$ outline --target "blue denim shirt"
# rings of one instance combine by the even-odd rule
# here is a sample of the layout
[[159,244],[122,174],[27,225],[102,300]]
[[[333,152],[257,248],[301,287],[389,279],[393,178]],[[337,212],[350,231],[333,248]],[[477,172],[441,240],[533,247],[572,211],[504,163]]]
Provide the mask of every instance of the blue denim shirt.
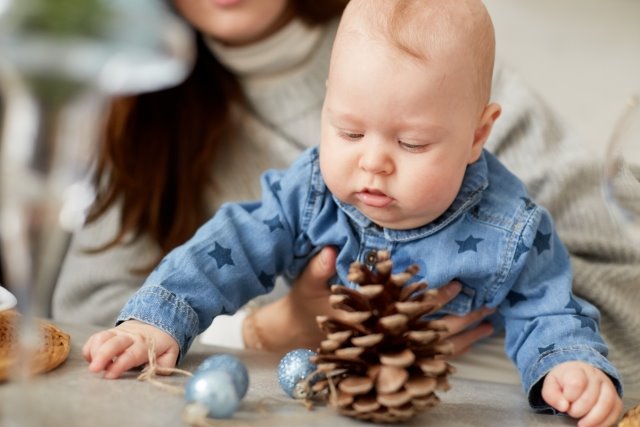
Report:
[[558,237],[548,212],[530,200],[523,184],[488,152],[467,168],[461,190],[448,210],[432,223],[411,230],[393,230],[379,227],[352,206],[339,202],[328,190],[319,171],[318,149],[307,150],[288,170],[270,170],[261,179],[263,196],[261,201],[225,204],[190,240],[167,255],[120,313],[119,321],[133,318],[152,324],[172,335],[178,341],[183,356],[197,335],[209,326],[216,315],[232,313],[251,299],[272,290],[276,276],[295,279],[313,255],[327,245],[338,247],[337,280],[347,286],[357,286],[347,280],[348,267],[355,260],[367,263],[369,253],[382,249],[390,252],[395,272],[415,263],[421,268],[414,280],[426,280],[431,288],[437,288],[455,279],[463,283],[463,291],[442,311],[462,315],[483,306],[496,307],[505,327],[506,352],[519,369],[524,389],[534,407],[547,408],[543,401],[530,392],[552,367],[564,361],[580,360],[596,366],[613,378],[621,392],[618,372],[606,359],[607,347],[599,335],[599,314],[597,309],[571,293],[572,275],[568,253]]

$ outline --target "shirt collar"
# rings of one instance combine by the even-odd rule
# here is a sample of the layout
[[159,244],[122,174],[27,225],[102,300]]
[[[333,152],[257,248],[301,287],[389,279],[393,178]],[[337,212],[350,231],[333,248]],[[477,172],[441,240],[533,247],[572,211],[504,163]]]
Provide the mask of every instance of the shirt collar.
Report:
[[[489,185],[487,160],[486,162],[484,150],[479,159],[475,162],[467,167],[460,191],[448,209],[439,217],[433,221],[421,227],[407,230],[398,230],[386,228],[380,228],[387,239],[391,241],[407,241],[428,236],[442,229],[458,218],[479,202],[483,192]],[[363,228],[373,227],[377,227],[373,222],[359,211],[353,205],[345,204],[333,196],[334,200],[343,211],[359,226]]]

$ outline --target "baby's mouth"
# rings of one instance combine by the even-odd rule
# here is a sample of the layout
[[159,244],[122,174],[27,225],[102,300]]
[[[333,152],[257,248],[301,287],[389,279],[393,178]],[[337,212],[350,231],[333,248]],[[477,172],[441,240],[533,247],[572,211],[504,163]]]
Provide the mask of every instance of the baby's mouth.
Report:
[[381,191],[374,189],[366,188],[356,193],[356,198],[365,205],[378,208],[383,208],[389,205],[393,200],[392,198]]

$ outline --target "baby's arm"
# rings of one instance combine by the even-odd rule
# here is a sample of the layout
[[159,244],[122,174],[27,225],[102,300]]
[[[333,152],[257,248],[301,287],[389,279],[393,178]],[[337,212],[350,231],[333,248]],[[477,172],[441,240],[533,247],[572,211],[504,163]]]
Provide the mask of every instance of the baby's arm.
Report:
[[120,324],[117,327],[94,334],[88,339],[83,348],[83,356],[90,363],[89,370],[93,372],[104,372],[104,377],[111,379],[118,378],[121,374],[130,369],[141,365],[149,361],[148,354],[149,347],[151,342],[155,342],[156,362],[159,367],[171,368],[175,366],[179,353],[178,344],[173,337],[158,328],[136,320],[130,320]]
[[578,427],[596,426],[610,426],[618,419],[622,411],[623,405],[614,385],[610,378],[603,372],[597,368],[584,362],[573,361],[563,363],[553,368],[544,379],[542,391],[542,397],[548,404],[557,410],[579,419]]

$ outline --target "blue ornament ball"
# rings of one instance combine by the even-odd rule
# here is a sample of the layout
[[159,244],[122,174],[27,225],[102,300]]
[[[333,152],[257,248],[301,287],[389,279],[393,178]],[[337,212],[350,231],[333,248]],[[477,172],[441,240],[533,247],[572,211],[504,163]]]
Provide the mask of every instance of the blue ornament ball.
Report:
[[307,391],[299,386],[299,383],[313,373],[318,368],[308,359],[317,354],[310,349],[296,349],[287,353],[281,360],[278,366],[278,380],[281,387],[288,396],[298,399],[306,397]]
[[196,373],[190,378],[185,387],[185,398],[189,405],[194,403],[202,405],[207,408],[207,416],[213,418],[230,418],[240,405],[241,399],[238,394],[232,376],[227,372],[220,370],[203,370]]
[[238,357],[230,354],[217,354],[209,357],[202,362],[195,371],[196,374],[200,372],[211,370],[220,370],[228,373],[232,378],[238,395],[241,399],[246,395],[249,384],[249,375],[246,367]]

